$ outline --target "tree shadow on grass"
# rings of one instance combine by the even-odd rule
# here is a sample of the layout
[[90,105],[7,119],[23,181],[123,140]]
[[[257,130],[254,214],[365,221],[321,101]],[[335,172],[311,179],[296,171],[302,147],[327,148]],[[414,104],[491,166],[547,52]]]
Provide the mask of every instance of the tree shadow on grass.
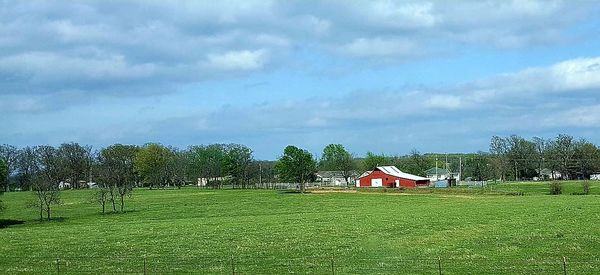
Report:
[[99,212],[95,214],[99,215],[104,216],[118,215],[122,215],[126,214],[131,213],[141,212],[141,210],[137,209],[133,209],[127,210],[127,209],[123,212],[120,211],[114,212],[112,210],[110,211],[106,211],[105,213]]
[[287,189],[289,190],[281,190],[277,193],[282,194],[307,194],[311,193],[310,191],[306,191],[303,193],[299,190]]
[[5,228],[9,226],[14,225],[24,224],[25,222],[26,221],[18,220],[4,219],[0,219],[0,229]]

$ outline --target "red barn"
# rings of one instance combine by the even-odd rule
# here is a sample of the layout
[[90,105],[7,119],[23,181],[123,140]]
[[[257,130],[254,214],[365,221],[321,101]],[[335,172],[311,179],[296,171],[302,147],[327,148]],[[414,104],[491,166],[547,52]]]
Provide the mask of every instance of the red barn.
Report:
[[428,178],[418,176],[402,172],[396,166],[380,166],[369,172],[366,172],[359,177],[356,181],[356,187],[414,187],[429,186],[430,182]]

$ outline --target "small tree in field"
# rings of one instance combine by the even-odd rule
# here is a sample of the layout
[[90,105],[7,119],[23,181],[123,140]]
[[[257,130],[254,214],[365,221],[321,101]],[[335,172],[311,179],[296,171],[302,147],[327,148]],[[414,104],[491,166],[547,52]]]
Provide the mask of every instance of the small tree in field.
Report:
[[300,191],[303,193],[305,189],[305,183],[310,181],[313,179],[316,172],[316,162],[313,158],[311,153],[305,150],[290,145],[285,148],[283,156],[279,158],[278,162],[276,165],[276,169],[281,179],[285,181],[298,183],[300,186]]
[[582,182],[583,193],[584,195],[588,195],[590,192],[590,183],[589,181],[586,181]]
[[126,145],[116,144],[101,150],[98,158],[99,168],[99,189],[96,194],[97,201],[101,204],[104,213],[104,208],[107,201],[112,203],[113,212],[116,212],[116,201],[119,200],[120,206],[120,211],[124,212],[125,197],[130,196],[136,179],[134,167],[134,163],[138,147],[131,145]]
[[43,214],[46,213],[47,220],[51,220],[51,209],[52,205],[60,204],[60,192],[59,183],[64,181],[67,177],[63,161],[57,149],[51,146],[38,146],[35,150],[37,158],[39,169],[33,183],[33,190],[37,196],[33,206],[38,207],[40,212],[40,220],[43,220]]
[[560,195],[562,192],[562,186],[561,182],[557,181],[553,181],[550,185],[550,194],[553,195]]

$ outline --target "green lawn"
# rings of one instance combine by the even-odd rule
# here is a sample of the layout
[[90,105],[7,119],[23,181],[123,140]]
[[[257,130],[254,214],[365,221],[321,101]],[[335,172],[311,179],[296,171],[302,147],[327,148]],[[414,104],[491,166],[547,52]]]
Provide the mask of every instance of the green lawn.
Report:
[[[504,273],[529,274],[534,272],[563,274],[562,258],[566,257],[569,274],[600,273],[600,182],[592,185],[592,195],[568,195],[572,192],[580,192],[578,182],[566,187],[562,196],[547,195],[548,183],[495,184],[490,191],[465,189],[408,191],[401,193],[391,192],[333,192],[301,194],[264,190],[205,190],[193,189],[171,190],[135,190],[132,198],[128,200],[127,213],[101,215],[99,206],[90,203],[91,191],[66,191],[62,193],[63,204],[56,207],[55,216],[61,218],[50,222],[38,222],[36,210],[26,207],[33,197],[31,193],[8,193],[1,197],[7,207],[0,219],[26,221],[0,230],[0,272],[9,273],[143,273],[145,257],[147,273],[204,273],[231,274],[233,269],[239,274],[291,273],[328,274],[395,274],[399,273],[438,274],[440,264],[444,274],[491,274]],[[516,190],[524,192],[524,196],[501,195]]]

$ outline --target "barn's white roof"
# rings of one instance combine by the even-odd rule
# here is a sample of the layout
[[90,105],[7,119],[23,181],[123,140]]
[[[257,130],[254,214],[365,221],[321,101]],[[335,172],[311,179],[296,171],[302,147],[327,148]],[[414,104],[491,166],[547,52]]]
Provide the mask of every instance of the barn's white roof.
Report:
[[412,180],[430,180],[427,178],[407,173],[400,171],[397,167],[393,166],[378,166],[377,169],[389,175]]
[[367,171],[363,173],[357,178],[361,178],[366,176],[372,173],[372,171]]

